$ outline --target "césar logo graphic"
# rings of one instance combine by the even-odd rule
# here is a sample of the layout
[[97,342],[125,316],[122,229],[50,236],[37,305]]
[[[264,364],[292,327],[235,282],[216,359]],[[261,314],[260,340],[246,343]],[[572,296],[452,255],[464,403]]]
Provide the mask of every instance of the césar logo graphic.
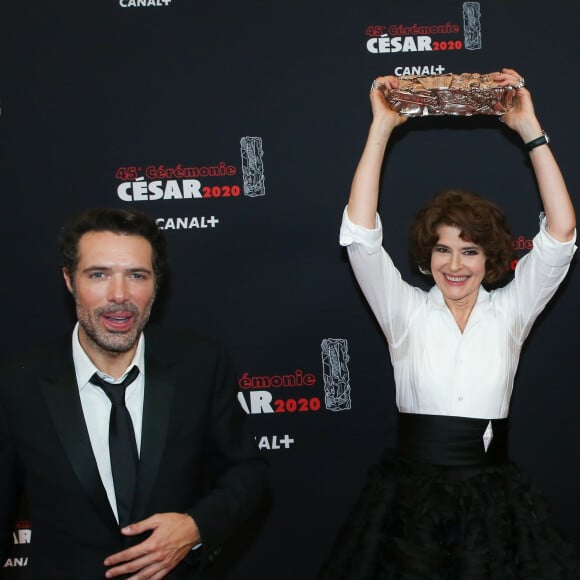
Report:
[[[462,26],[453,22],[447,22],[443,24],[411,24],[371,25],[366,28],[365,34],[368,39],[366,43],[367,51],[374,54],[407,53],[468,50],[478,50],[482,48],[481,11],[480,2],[463,2],[461,18],[463,26],[463,39],[460,35]],[[423,74],[434,74],[432,73],[419,73]]]
[[202,185],[202,179],[229,179],[237,175],[238,171],[236,167],[222,161],[214,166],[183,166],[179,164],[173,167],[168,167],[161,164],[148,166],[144,168],[136,166],[126,166],[118,168],[115,174],[116,179],[122,181],[117,187],[117,196],[124,202],[170,200],[230,198],[240,197],[241,187],[237,183]]
[[[241,389],[238,393],[238,400],[243,410],[248,414],[291,413],[317,412],[321,409],[321,401],[319,397],[302,392],[298,395],[284,398],[279,389],[313,387],[316,383],[316,376],[312,373],[306,373],[299,369],[292,373],[281,375],[260,375],[250,376],[247,371],[238,379],[238,384]],[[271,389],[276,390],[276,400],[272,394]]]

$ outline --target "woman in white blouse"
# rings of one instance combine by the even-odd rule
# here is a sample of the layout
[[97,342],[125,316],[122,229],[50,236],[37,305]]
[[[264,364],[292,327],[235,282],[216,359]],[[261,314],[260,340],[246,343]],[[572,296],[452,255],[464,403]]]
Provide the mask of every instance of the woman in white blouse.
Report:
[[383,91],[399,86],[395,76],[378,77],[373,84],[370,97],[373,116],[368,138],[354,177],[339,240],[346,247],[355,276],[386,337],[394,371],[399,415],[397,447],[375,468],[320,577],[324,580],[336,579],[523,580],[580,578],[580,568],[573,558],[572,548],[550,524],[547,505],[525,476],[507,458],[507,419],[514,378],[522,346],[535,320],[565,277],[576,246],[575,213],[563,178],[534,111],[532,100],[518,72],[506,68],[494,78],[500,85],[516,87],[514,107],[500,119],[518,134],[529,152],[544,210],[532,250],[518,262],[513,281],[490,292],[482,284],[495,284],[508,274],[513,243],[502,212],[491,202],[468,192],[451,190],[440,193],[415,217],[412,253],[421,271],[435,282],[429,293],[405,283],[382,246],[382,225],[377,213],[380,175],[389,137],[407,118],[392,110]]

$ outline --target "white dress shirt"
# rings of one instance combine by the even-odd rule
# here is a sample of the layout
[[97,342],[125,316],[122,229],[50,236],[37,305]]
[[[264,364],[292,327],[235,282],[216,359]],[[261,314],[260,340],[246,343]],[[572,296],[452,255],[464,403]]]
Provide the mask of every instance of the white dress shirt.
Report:
[[109,420],[111,405],[110,399],[101,388],[89,382],[95,371],[104,379],[113,383],[120,383],[133,366],[137,365],[140,371],[134,382],[127,386],[125,398],[126,405],[131,417],[135,433],[137,447],[140,451],[143,406],[144,396],[144,352],[145,344],[143,335],[140,337],[135,355],[122,377],[116,380],[98,370],[83,349],[78,338],[78,322],[74,329],[72,337],[72,347],[73,359],[82,408],[92,448],[96,461],[99,473],[112,508],[118,521],[118,515],[110,460],[108,439],[109,435]]
[[348,255],[357,280],[387,339],[395,380],[397,406],[401,412],[494,419],[507,418],[517,366],[522,346],[535,320],[551,298],[564,278],[576,249],[575,238],[563,244],[551,237],[546,229],[546,218],[541,216],[540,231],[533,240],[533,249],[518,262],[513,281],[502,288],[488,292],[482,286],[463,333],[446,305],[442,293],[436,285],[428,293],[404,282],[382,245],[382,226],[378,214],[375,229],[371,230],[352,223],[345,209],[340,235],[340,244],[348,247]]

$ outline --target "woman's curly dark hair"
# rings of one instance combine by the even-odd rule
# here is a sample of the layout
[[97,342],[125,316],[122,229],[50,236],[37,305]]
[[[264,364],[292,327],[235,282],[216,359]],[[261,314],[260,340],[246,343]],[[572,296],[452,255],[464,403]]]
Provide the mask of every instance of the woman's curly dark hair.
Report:
[[501,281],[510,270],[510,264],[514,257],[512,236],[504,215],[500,208],[490,201],[469,191],[452,189],[443,191],[435,195],[428,205],[417,213],[411,229],[411,254],[414,261],[421,271],[429,271],[430,267],[432,251],[439,238],[437,230],[442,224],[459,228],[461,239],[482,246],[486,257],[486,270],[484,282],[491,284]]

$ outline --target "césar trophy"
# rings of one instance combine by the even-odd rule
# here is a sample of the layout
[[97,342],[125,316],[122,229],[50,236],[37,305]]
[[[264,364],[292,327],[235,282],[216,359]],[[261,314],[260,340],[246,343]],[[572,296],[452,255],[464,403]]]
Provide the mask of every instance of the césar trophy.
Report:
[[493,79],[497,73],[482,74],[474,73],[468,73],[456,74],[451,73],[442,75],[408,76],[398,76],[399,85],[398,89],[387,89],[381,85],[384,90],[385,98],[400,114],[412,117],[421,116],[452,115],[462,116],[479,115],[502,115],[506,113],[512,108],[513,100],[517,87],[508,86],[504,87],[498,85]]

